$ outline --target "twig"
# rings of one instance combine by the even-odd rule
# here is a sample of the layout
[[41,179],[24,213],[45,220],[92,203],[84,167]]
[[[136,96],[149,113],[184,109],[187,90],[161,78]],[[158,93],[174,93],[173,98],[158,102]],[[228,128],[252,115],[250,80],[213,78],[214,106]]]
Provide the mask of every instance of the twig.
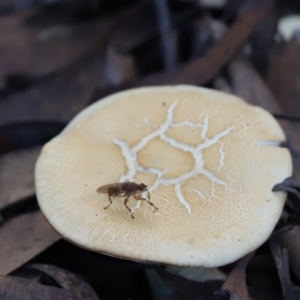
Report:
[[165,69],[169,71],[176,67],[177,55],[177,35],[172,27],[168,7],[167,0],[154,0],[154,4],[157,12],[159,28],[161,40],[161,44]]

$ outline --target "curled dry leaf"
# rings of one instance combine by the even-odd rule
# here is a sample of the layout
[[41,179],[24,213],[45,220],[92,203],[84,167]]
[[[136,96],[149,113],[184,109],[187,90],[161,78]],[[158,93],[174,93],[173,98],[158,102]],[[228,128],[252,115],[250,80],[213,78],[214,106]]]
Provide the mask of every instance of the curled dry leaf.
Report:
[[98,300],[99,298],[89,284],[80,277],[66,270],[51,265],[45,264],[32,264],[28,267],[39,270],[53,278],[61,287],[75,295],[85,300]]
[[35,300],[54,300],[82,300],[83,298],[63,289],[40,284],[32,281],[15,277],[9,276],[0,276],[0,298],[7,300],[22,300],[26,299]]
[[300,200],[300,191],[299,193],[300,187],[300,183],[292,177],[288,177],[281,183],[277,184],[273,187],[272,191],[285,191],[294,195]]
[[[152,300],[149,284],[144,273],[144,269],[151,268],[151,265],[126,261],[87,251],[73,245],[63,240],[61,240],[52,246],[32,260],[31,263],[38,263],[43,262],[63,268],[66,273],[59,280],[63,280],[68,275],[66,269],[74,274],[80,274],[92,287],[99,297],[106,299],[135,299]],[[21,268],[12,274],[24,278],[29,277],[28,270],[35,271],[35,269],[30,268]],[[49,269],[46,278],[49,277],[49,282],[53,281]],[[58,279],[54,278],[57,283]]]

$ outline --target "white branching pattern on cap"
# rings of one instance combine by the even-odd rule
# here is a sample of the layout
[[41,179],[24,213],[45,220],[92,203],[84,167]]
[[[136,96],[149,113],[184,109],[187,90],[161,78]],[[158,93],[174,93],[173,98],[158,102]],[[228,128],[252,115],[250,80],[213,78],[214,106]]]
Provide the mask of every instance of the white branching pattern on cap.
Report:
[[[184,197],[181,190],[181,185],[188,179],[201,174],[208,178],[212,183],[211,187],[213,195],[214,183],[227,187],[226,183],[204,167],[203,150],[210,147],[215,144],[220,144],[219,150],[220,154],[218,170],[218,173],[224,165],[225,153],[223,149],[224,145],[221,139],[230,133],[235,128],[232,126],[215,135],[214,137],[209,139],[206,135],[209,127],[209,118],[205,116],[203,124],[194,123],[189,121],[178,123],[173,123],[174,115],[174,110],[177,103],[173,103],[169,108],[167,112],[167,117],[164,123],[156,130],[142,138],[138,144],[131,148],[126,141],[115,139],[114,142],[120,147],[128,168],[127,173],[122,176],[119,181],[123,182],[127,180],[133,180],[137,172],[148,173],[152,173],[156,175],[156,179],[153,185],[149,187],[149,192],[151,193],[157,189],[160,184],[165,185],[174,185],[176,194],[179,200],[186,208],[189,214],[191,211],[191,207]],[[146,168],[138,164],[137,157],[137,152],[144,148],[150,141],[156,137],[160,137],[164,141],[172,146],[191,153],[195,161],[193,170],[184,173],[177,177],[168,179],[162,178],[163,174],[169,169],[162,170],[155,168]],[[182,126],[197,127],[202,128],[201,137],[204,141],[204,142],[194,147],[178,141],[166,135],[166,131],[171,127],[180,127]],[[190,189],[199,195],[203,195],[201,192],[195,189]],[[140,207],[140,200],[133,209],[134,210]]]

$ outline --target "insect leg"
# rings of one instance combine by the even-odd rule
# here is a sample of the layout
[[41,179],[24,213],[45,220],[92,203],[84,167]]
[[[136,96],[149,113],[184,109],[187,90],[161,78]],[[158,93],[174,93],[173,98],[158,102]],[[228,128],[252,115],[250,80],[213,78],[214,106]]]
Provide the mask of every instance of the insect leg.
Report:
[[109,195],[110,204],[106,207],[103,209],[106,209],[112,204],[111,195]]
[[150,202],[150,194],[148,189],[147,188],[148,198]]
[[152,203],[150,199],[149,200],[139,195],[135,194],[135,195],[132,196],[137,200],[144,200],[152,206],[157,210],[159,209]]
[[124,204],[129,211],[130,211],[132,219],[133,217],[134,219],[133,213],[132,215],[132,211],[127,205],[127,201],[128,203],[129,196],[127,196],[124,201]]

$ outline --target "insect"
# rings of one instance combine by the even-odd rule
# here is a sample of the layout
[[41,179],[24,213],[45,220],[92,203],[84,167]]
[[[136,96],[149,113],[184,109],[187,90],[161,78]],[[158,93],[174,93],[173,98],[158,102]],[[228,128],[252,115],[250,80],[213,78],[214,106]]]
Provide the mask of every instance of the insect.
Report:
[[[114,183],[102,186],[97,189],[98,194],[99,193],[107,193],[109,197],[110,203],[107,207],[103,208],[106,209],[112,204],[111,196],[116,197],[125,197],[124,202],[124,204],[131,214],[131,217],[134,218],[132,211],[127,205],[127,203],[129,199],[132,195],[134,199],[139,200],[144,200],[146,201],[157,210],[159,209],[151,202],[150,198],[150,194],[147,188],[147,187],[148,186],[143,183],[138,184],[134,182],[124,182],[122,183]],[[144,192],[148,192],[148,199],[145,198],[140,195]]]

